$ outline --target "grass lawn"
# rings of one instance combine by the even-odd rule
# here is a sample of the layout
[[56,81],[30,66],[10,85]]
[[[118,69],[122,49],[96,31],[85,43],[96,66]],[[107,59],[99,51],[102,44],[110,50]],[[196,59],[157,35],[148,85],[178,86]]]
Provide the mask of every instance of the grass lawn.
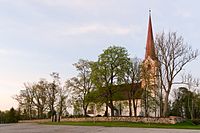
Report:
[[65,125],[82,126],[97,126],[114,127],[125,127],[142,128],[165,128],[182,129],[199,129],[200,131],[200,125],[195,125],[190,121],[186,121],[186,122],[175,124],[156,124],[150,123],[152,124],[145,123],[141,123],[125,122],[62,122],[58,123],[54,122],[55,123],[49,122],[42,123],[40,124],[57,125]]

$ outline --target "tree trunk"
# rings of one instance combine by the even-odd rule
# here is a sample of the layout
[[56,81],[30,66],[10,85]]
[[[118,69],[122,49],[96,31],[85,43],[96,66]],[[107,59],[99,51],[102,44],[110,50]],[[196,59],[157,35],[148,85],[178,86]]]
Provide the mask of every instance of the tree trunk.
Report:
[[60,122],[60,119],[61,115],[59,113],[57,122]]
[[119,112],[118,116],[121,116],[122,114],[122,104],[120,102],[119,108]]
[[131,118],[132,114],[132,106],[131,99],[129,99],[129,115]]
[[87,107],[82,108],[84,109],[84,115],[86,118],[87,114]]
[[[58,122],[60,122],[63,110],[62,108],[62,104],[60,104],[60,109],[58,115]],[[62,103],[62,102],[61,101],[61,103]]]
[[108,117],[108,105],[106,103],[106,110],[104,116]]
[[137,115],[137,104],[135,99],[133,99],[133,103],[134,113],[135,118]]
[[40,110],[38,106],[37,108],[37,115],[38,115],[37,117],[39,120],[40,116]]
[[56,121],[60,122],[62,114],[62,111],[60,111],[58,115],[58,120]]
[[28,116],[31,121],[32,117],[32,106],[30,105],[28,109],[29,113],[28,111]]
[[163,93],[162,95],[163,91],[162,93],[163,90],[161,85],[161,89],[160,100],[160,117],[164,116],[163,115]]
[[166,117],[167,117],[168,113],[168,109],[169,95],[169,91],[166,91],[166,94],[164,99],[164,103],[163,116]]
[[51,118],[51,122],[54,122],[54,115],[52,113]]
[[148,117],[148,97],[146,87],[145,89],[145,96],[144,103],[145,115],[144,113],[145,117]]
[[110,104],[111,114],[112,118],[114,115],[114,107],[113,102],[114,101],[110,100]]
[[191,98],[191,107],[190,105],[190,101],[188,96],[188,108],[190,115],[192,121],[193,119],[193,100]]

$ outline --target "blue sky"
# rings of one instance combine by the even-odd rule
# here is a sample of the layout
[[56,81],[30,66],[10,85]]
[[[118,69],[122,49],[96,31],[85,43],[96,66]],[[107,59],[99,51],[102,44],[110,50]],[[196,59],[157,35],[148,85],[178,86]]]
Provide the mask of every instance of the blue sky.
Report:
[[[16,107],[17,103],[11,97],[19,93],[19,89],[23,89],[23,83],[37,81],[41,78],[45,78],[49,79],[50,72],[59,72],[63,81],[77,74],[72,64],[76,62],[81,58],[95,61],[100,53],[109,46],[114,45],[124,46],[128,51],[131,57],[136,57],[143,58],[144,54],[146,39],[148,19],[148,11],[151,7],[154,34],[164,31],[176,31],[184,37],[185,41],[195,49],[200,49],[200,20],[199,7],[200,3],[196,0],[185,1],[181,0],[170,0],[166,1],[156,0],[73,0],[0,0],[0,110],[8,109],[12,106]],[[186,67],[185,72],[191,72],[196,77],[200,77],[200,73],[198,69],[200,66],[200,61],[198,59]]]

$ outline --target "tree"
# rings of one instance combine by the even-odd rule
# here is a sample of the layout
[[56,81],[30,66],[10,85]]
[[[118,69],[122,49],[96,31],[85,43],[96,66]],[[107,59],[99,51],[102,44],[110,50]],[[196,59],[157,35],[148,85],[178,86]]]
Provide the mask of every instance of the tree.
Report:
[[35,83],[28,83],[24,84],[25,89],[21,90],[19,95],[17,95],[13,98],[19,102],[19,108],[23,110],[25,119],[27,119],[27,116],[30,120],[33,116],[33,112],[35,107],[37,111],[37,118],[44,118],[44,113],[47,109],[47,94],[48,82],[46,80],[42,79]]
[[193,113],[194,111],[191,112],[191,107],[195,104],[193,99],[194,99],[196,94],[188,89],[188,88],[183,87],[179,87],[177,91],[176,89],[174,93],[175,98],[174,103],[173,101],[171,112],[169,112],[173,115],[179,116],[182,117],[189,119],[193,119]]
[[144,116],[148,117],[152,111],[152,113],[155,113],[155,118],[157,115],[158,100],[157,96],[158,97],[157,83],[157,79],[156,77],[157,75],[153,72],[157,72],[151,68],[149,64],[151,63],[148,60],[147,65],[144,65],[143,63],[141,70],[141,75],[142,81],[141,85],[143,90],[142,95],[142,105],[144,109]]
[[17,111],[12,107],[9,111],[2,112],[2,114],[0,111],[0,123],[17,123],[19,119],[19,115]]
[[92,62],[91,62],[87,60],[80,59],[77,63],[73,64],[76,68],[78,72],[78,76],[72,78],[66,82],[67,87],[71,88],[72,90],[73,96],[73,100],[74,98],[75,102],[80,102],[81,105],[84,112],[84,116],[88,115],[87,114],[87,110],[89,103],[87,100],[87,95],[91,92],[93,85],[91,78],[91,66],[90,66]]
[[34,104],[37,108],[38,114],[38,118],[44,118],[44,112],[47,108],[47,93],[48,83],[47,81],[43,79],[44,80],[40,80],[38,83],[34,83],[31,87],[31,91],[30,91],[32,96],[32,100],[33,106]]
[[53,79],[54,80],[50,83],[49,83],[47,91],[48,102],[49,110],[50,108],[51,119],[52,123],[54,121],[57,121],[56,117],[56,113],[55,106],[57,99],[58,90],[60,86],[60,82],[59,79],[60,81],[59,73],[53,72],[54,73],[50,74]]
[[[98,92],[100,93],[102,101],[103,101],[106,103],[106,107],[107,107],[109,107],[111,110],[111,116],[114,116],[114,109],[118,114],[118,110],[114,107],[113,102],[114,98],[114,94],[116,94],[116,90],[114,86],[114,85],[118,85],[122,83],[130,62],[130,60],[128,57],[128,53],[126,49],[122,47],[114,46],[112,46],[103,51],[103,53],[99,55],[98,61],[95,63],[93,63],[92,70],[93,81],[95,84],[95,85],[99,91]],[[107,108],[106,109],[106,113],[107,112]]]
[[19,105],[19,108],[23,109],[23,113],[24,119],[32,119],[33,115],[34,106],[33,103],[33,97],[32,88],[32,84],[28,83],[24,83],[24,88],[26,89],[20,90],[20,94],[15,96],[14,99],[18,101]]
[[186,65],[193,60],[198,56],[198,50],[192,50],[192,48],[186,44],[184,43],[183,38],[182,36],[177,36],[177,33],[175,32],[170,32],[166,35],[164,32],[161,34],[157,35],[155,43],[156,45],[157,53],[161,71],[160,75],[161,83],[161,87],[164,91],[165,93],[164,100],[164,104],[163,115],[166,116],[167,116],[168,112],[168,108],[169,96],[175,77],[178,75],[185,66]]
[[17,111],[12,107],[9,111],[6,119],[8,120],[8,123],[17,123],[18,121],[19,116],[18,115]]
[[139,92],[139,88],[141,87],[137,86],[140,84],[141,80],[141,61],[137,58],[135,58],[130,61],[132,62],[130,62],[127,70],[124,79],[125,84],[131,84],[128,95],[128,97],[129,103],[128,101],[129,109],[129,116],[132,116],[132,104],[133,102],[134,116],[137,116],[137,107],[139,95],[140,94]]
[[60,119],[64,111],[66,111],[67,105],[66,101],[69,95],[69,90],[65,87],[60,87],[58,90],[58,102],[57,106],[58,114],[59,115],[58,118],[58,122],[60,122]]
[[[57,120],[60,121],[61,116],[66,109],[67,103],[66,105],[66,100],[69,94],[69,93],[68,89],[64,86],[63,88],[61,85],[59,74],[60,73],[52,72],[54,73],[50,74],[53,80],[52,82],[47,81],[44,79],[42,79],[37,82],[24,84],[25,89],[20,90],[20,94],[15,96],[14,99],[18,100],[19,106],[19,107],[23,116],[23,119],[31,119],[32,117],[36,118],[45,118],[47,113],[45,112],[48,111],[48,116],[51,116],[52,120],[52,122]],[[37,110],[37,115],[36,113]]]
[[195,91],[196,89],[194,88],[198,87],[199,83],[199,79],[198,78],[194,78],[192,75],[192,74],[187,73],[189,74],[183,74],[182,77],[182,83],[186,84],[188,88],[188,94],[187,98],[188,108],[190,115],[191,119],[195,118],[194,117],[194,103],[195,99],[194,98],[196,94],[195,95]]
[[0,124],[5,123],[4,116],[4,112],[0,111]]

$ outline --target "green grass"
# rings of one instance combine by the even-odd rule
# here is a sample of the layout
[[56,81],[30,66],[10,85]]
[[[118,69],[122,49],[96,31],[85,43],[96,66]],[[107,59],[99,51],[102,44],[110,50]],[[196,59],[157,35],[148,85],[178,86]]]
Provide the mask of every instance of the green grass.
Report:
[[54,123],[50,122],[40,123],[40,124],[57,125],[65,125],[82,126],[96,126],[113,127],[125,127],[142,128],[163,128],[180,129],[200,129],[200,125],[195,125],[190,121],[186,121],[186,122],[175,124],[158,124],[150,123],[152,124],[148,123],[141,123],[125,122],[66,122]]

